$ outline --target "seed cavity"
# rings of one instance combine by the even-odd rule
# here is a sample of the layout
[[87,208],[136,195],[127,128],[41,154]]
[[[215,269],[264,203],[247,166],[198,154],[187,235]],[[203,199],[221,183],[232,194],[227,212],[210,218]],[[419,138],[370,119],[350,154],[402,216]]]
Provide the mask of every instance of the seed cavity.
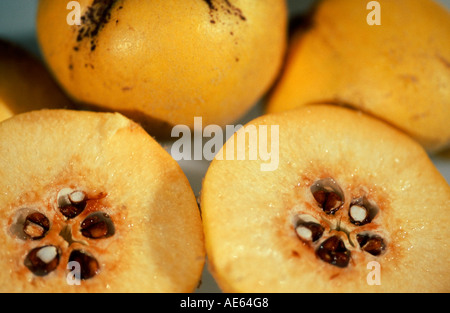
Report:
[[83,212],[86,206],[87,202],[87,198],[86,194],[82,191],[77,190],[73,190],[69,188],[63,188],[58,194],[57,201],[59,210],[66,218],[71,219],[77,216]]
[[93,277],[99,273],[100,267],[98,262],[95,257],[94,257],[89,253],[85,251],[79,250],[73,250],[69,257],[69,262],[77,262],[80,266],[80,279],[85,280],[89,279]]
[[379,209],[374,202],[370,201],[365,197],[361,197],[353,200],[350,205],[349,212],[349,218],[350,222],[357,226],[361,226],[370,223],[375,217],[378,213]]
[[310,190],[314,198],[318,204],[326,214],[332,215],[336,213],[340,209],[341,209],[344,203],[344,194],[342,190],[338,184],[331,178],[326,178],[317,181],[311,186]]
[[315,219],[309,215],[303,214],[298,217],[295,223],[295,230],[298,237],[302,240],[308,243],[310,242],[314,242],[318,240],[322,237],[324,231],[324,227]]
[[[377,217],[381,210],[374,200],[369,188],[362,186],[346,186],[345,191],[356,187],[355,191],[359,192],[364,191],[363,195],[346,202],[343,190],[333,178],[329,177],[315,181],[309,188],[314,200],[307,197],[306,207],[311,215],[305,213],[294,215],[292,220],[297,237],[314,249],[317,258],[336,267],[343,268],[349,266],[353,251],[362,251],[374,256],[378,256],[384,253],[387,248],[386,242],[378,233],[382,223],[381,217]],[[377,222],[373,224],[374,218],[378,218]],[[335,214],[338,210],[341,214]],[[368,224],[368,227],[360,227]]]
[[23,226],[23,230],[24,234],[33,240],[37,240],[43,238],[46,234],[50,228],[50,223],[48,218],[43,214],[39,212],[34,212],[27,215],[24,222]]
[[358,243],[362,250],[376,256],[380,255],[385,249],[386,247],[385,243],[382,237],[381,236],[367,233],[362,233],[357,235],[357,239]]
[[347,267],[349,263],[351,257],[351,253],[345,246],[344,242],[337,236],[333,236],[323,241],[320,245],[316,251],[316,255],[323,261],[335,266],[342,268]]
[[39,276],[45,276],[56,269],[59,264],[60,254],[58,248],[52,245],[45,246],[32,249],[27,255],[25,259],[24,264],[34,275]]
[[[58,211],[55,215],[54,225],[52,226],[48,217],[36,209],[28,207],[19,208],[11,219],[11,224],[7,232],[15,238],[23,240],[38,240],[45,237],[52,227],[54,236],[59,230],[59,237],[67,241],[62,246],[63,248],[50,244],[42,245],[29,250],[23,261],[23,265],[36,276],[45,276],[59,267],[60,259],[67,260],[67,256],[63,257],[67,253],[71,252],[68,258],[68,262],[77,262],[80,270],[80,279],[85,280],[96,276],[100,271],[100,264],[92,254],[82,249],[72,250],[72,243],[88,248],[92,245],[95,251],[94,243],[88,240],[78,240],[79,236],[73,236],[74,231],[78,232],[77,225],[79,225],[79,231],[85,238],[96,239],[108,238],[115,234],[115,226],[113,221],[107,213],[99,211],[91,212],[78,224],[70,220],[80,215],[85,209],[89,200],[98,201],[106,197],[106,193],[101,192],[88,197],[86,192],[69,188],[62,188],[54,199]],[[67,218],[62,220],[59,213],[63,214]],[[47,240],[56,240],[53,235]]]
[[94,239],[98,239],[105,238],[112,236],[115,232],[114,223],[110,217],[107,213],[99,212],[95,212],[86,217],[81,224],[81,231],[82,235],[88,238]]

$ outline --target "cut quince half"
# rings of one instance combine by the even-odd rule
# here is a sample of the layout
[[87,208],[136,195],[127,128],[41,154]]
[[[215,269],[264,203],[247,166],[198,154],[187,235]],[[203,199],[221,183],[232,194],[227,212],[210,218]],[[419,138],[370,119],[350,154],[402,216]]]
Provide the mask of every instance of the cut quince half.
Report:
[[279,127],[279,136],[267,137],[267,147],[276,147],[274,140],[279,142],[278,167],[272,171],[261,171],[261,166],[268,161],[259,157],[250,160],[252,144],[246,143],[240,151],[245,158],[214,159],[208,170],[203,185],[201,203],[208,259],[211,271],[224,291],[237,292],[450,292],[450,253],[447,242],[450,232],[447,226],[450,221],[450,187],[435,167],[422,147],[403,133],[374,118],[352,110],[329,105],[317,105],[282,113],[266,115],[253,120],[228,140],[218,155],[226,156],[228,150],[236,148],[236,138],[251,127],[257,130],[260,145],[264,144],[265,136],[259,136],[266,128]]
[[2,243],[0,254],[0,264],[3,269],[0,275],[0,290],[10,292],[190,292],[196,288],[201,275],[205,257],[201,221],[196,199],[182,170],[166,151],[137,124],[117,113],[99,113],[63,110],[41,110],[18,115],[0,124],[0,239]]

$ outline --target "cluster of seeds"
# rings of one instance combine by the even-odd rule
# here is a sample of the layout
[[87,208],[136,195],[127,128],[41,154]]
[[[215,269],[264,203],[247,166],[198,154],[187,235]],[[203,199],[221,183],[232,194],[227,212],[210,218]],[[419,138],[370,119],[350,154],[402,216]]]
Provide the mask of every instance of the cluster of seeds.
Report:
[[[318,258],[327,263],[343,268],[348,266],[351,258],[351,250],[359,249],[374,256],[379,256],[385,251],[386,247],[384,239],[379,235],[373,232],[362,231],[356,235],[356,239],[357,243],[352,243],[349,234],[351,230],[359,228],[372,222],[379,212],[377,205],[371,201],[365,196],[353,199],[348,206],[348,208],[344,207],[345,203],[344,194],[342,190],[333,178],[327,178],[316,181],[311,187],[310,190],[315,200],[315,204],[320,212],[320,218],[325,222],[322,223],[312,216],[307,214],[297,214],[294,227],[297,235],[302,241],[315,247],[315,252]],[[348,214],[343,216],[343,219],[348,219],[349,223],[345,223],[345,228],[342,221],[334,225],[329,221],[329,217],[335,215],[338,211],[347,209]],[[350,246],[346,246],[341,237],[331,231],[339,231],[349,238]]]
[[[55,245],[44,245],[32,249],[25,257],[24,264],[35,276],[44,276],[55,270],[58,266],[63,252],[61,248]],[[85,192],[68,188],[64,188],[58,193],[57,200],[57,206],[58,212],[64,216],[66,221],[77,218],[85,209],[90,199]],[[114,223],[108,214],[99,211],[91,213],[80,222],[80,232],[84,237],[92,239],[101,239],[113,236],[115,232]],[[34,210],[30,210],[22,222],[23,235],[19,237],[26,240],[39,240],[45,237],[51,228],[51,224],[49,218],[41,212]],[[93,277],[99,273],[100,269],[99,261],[90,253],[82,249],[75,249],[70,252],[69,262],[78,262],[80,270],[80,279],[85,280]],[[59,234],[63,238],[71,245],[75,241],[72,237],[72,231],[69,225],[65,225]]]

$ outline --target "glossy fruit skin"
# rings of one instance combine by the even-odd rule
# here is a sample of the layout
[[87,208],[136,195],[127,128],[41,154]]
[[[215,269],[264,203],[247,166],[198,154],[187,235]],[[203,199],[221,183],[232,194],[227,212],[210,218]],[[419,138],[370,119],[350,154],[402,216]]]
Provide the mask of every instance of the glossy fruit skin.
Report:
[[59,87],[42,62],[36,57],[20,46],[12,42],[4,40],[0,40],[0,121],[4,120],[13,116],[13,115],[39,109],[64,108],[70,108],[72,103]]
[[450,19],[450,12],[431,0],[393,1],[379,0],[381,11],[381,25],[368,25],[366,18],[371,11],[366,9],[367,1],[349,0],[326,0],[320,2],[313,13],[302,27],[297,28],[291,40],[285,69],[268,102],[267,112],[277,112],[313,103],[327,103],[346,106],[361,110],[387,122],[400,129],[421,143],[429,152],[441,150],[450,145],[450,129],[447,125],[450,118]]
[[[141,1],[103,1],[107,17],[87,32],[85,24],[72,26],[66,24],[67,3],[56,0],[42,0],[39,4],[37,23],[38,38],[45,58],[60,83],[75,100],[89,107],[119,111],[140,121],[157,121],[171,125],[182,124],[193,126],[193,116],[202,116],[205,123],[224,125],[233,121],[245,114],[270,87],[279,71],[283,60],[286,44],[286,5],[284,0],[251,1],[247,0],[223,1],[207,1],[199,0],[189,1],[167,0]],[[81,10],[83,15],[91,9],[93,0],[80,0]]]

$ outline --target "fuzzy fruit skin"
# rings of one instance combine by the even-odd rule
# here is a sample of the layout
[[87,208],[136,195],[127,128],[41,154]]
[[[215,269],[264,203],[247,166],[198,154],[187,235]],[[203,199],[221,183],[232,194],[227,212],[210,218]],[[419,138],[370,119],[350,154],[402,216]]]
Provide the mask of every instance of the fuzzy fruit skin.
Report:
[[[0,251],[0,292],[190,292],[195,289],[201,276],[205,258],[202,225],[195,196],[181,168],[161,146],[137,124],[117,113],[101,113],[61,110],[42,110],[17,115],[12,118],[0,123],[0,186],[3,191],[0,195],[0,240],[2,244]],[[95,194],[106,193],[99,210],[109,215],[114,223],[115,231],[113,236],[101,239],[91,239],[83,236],[80,227],[82,221],[90,212],[88,207],[76,218],[66,221],[57,208],[56,196],[61,188],[79,188]],[[24,240],[14,235],[12,228],[17,212],[23,208],[37,209],[49,218],[50,227],[45,237],[39,240]],[[101,270],[95,277],[82,281],[80,285],[68,285],[66,278],[69,271],[66,267],[70,253],[75,249],[85,249],[97,259]],[[24,265],[24,258],[31,249],[44,245],[56,245],[61,251],[60,263],[54,271],[43,277],[34,276]],[[60,233],[64,226],[71,226],[73,242],[69,243]]]
[[34,56],[19,46],[9,41],[0,40],[0,121],[7,119],[16,114],[39,109],[70,108],[72,105],[69,99],[61,90],[42,62]]
[[[362,113],[334,106],[316,105],[286,112],[261,116],[246,126],[279,125],[279,167],[274,171],[262,173],[260,165],[268,161],[258,160],[213,160],[204,180],[201,196],[201,205],[209,266],[220,287],[228,292],[450,292],[450,272],[448,243],[450,215],[447,209],[450,203],[450,187],[431,162],[423,148],[409,137],[380,121]],[[339,268],[319,260],[310,246],[298,239],[292,224],[292,216],[301,212],[319,214],[309,189],[314,180],[333,177],[343,190],[345,197],[344,207],[348,208],[351,199],[365,193],[376,202],[380,210],[372,222],[364,226],[358,227],[348,223],[347,209],[342,209],[326,219],[359,231],[383,227],[382,235],[386,242],[386,252],[376,257],[361,251],[352,251],[349,267]],[[377,261],[381,267],[381,285],[369,285],[366,280],[372,269],[366,266],[372,261]],[[232,143],[230,139],[223,148],[223,156]]]
[[384,0],[379,1],[381,8],[381,25],[369,26],[365,20],[370,11],[366,9],[367,1],[349,0],[325,0],[320,3],[311,17],[307,27],[297,29],[291,41],[285,69],[268,102],[267,112],[277,112],[313,103],[329,103],[348,106],[358,109],[384,120],[405,132],[417,140],[430,152],[441,150],[450,144],[450,129],[447,124],[450,117],[450,39],[450,12],[431,0],[394,1]]
[[[65,23],[67,14],[66,3],[58,0],[42,0],[39,4],[37,23],[38,38],[45,58],[60,83],[75,100],[93,107],[123,112],[138,120],[153,119],[172,125],[181,124],[193,126],[193,116],[203,116],[203,123],[224,125],[235,120],[247,112],[268,89],[278,73],[283,60],[286,44],[286,5],[284,0],[272,0],[256,1],[246,0],[224,1],[210,1],[216,10],[210,9],[207,1],[199,0],[189,1],[167,0],[143,1],[133,0],[113,1],[108,22],[103,25],[95,39],[96,48],[92,52],[91,37],[77,42],[79,27]],[[91,5],[93,0],[80,0],[83,15]]]

